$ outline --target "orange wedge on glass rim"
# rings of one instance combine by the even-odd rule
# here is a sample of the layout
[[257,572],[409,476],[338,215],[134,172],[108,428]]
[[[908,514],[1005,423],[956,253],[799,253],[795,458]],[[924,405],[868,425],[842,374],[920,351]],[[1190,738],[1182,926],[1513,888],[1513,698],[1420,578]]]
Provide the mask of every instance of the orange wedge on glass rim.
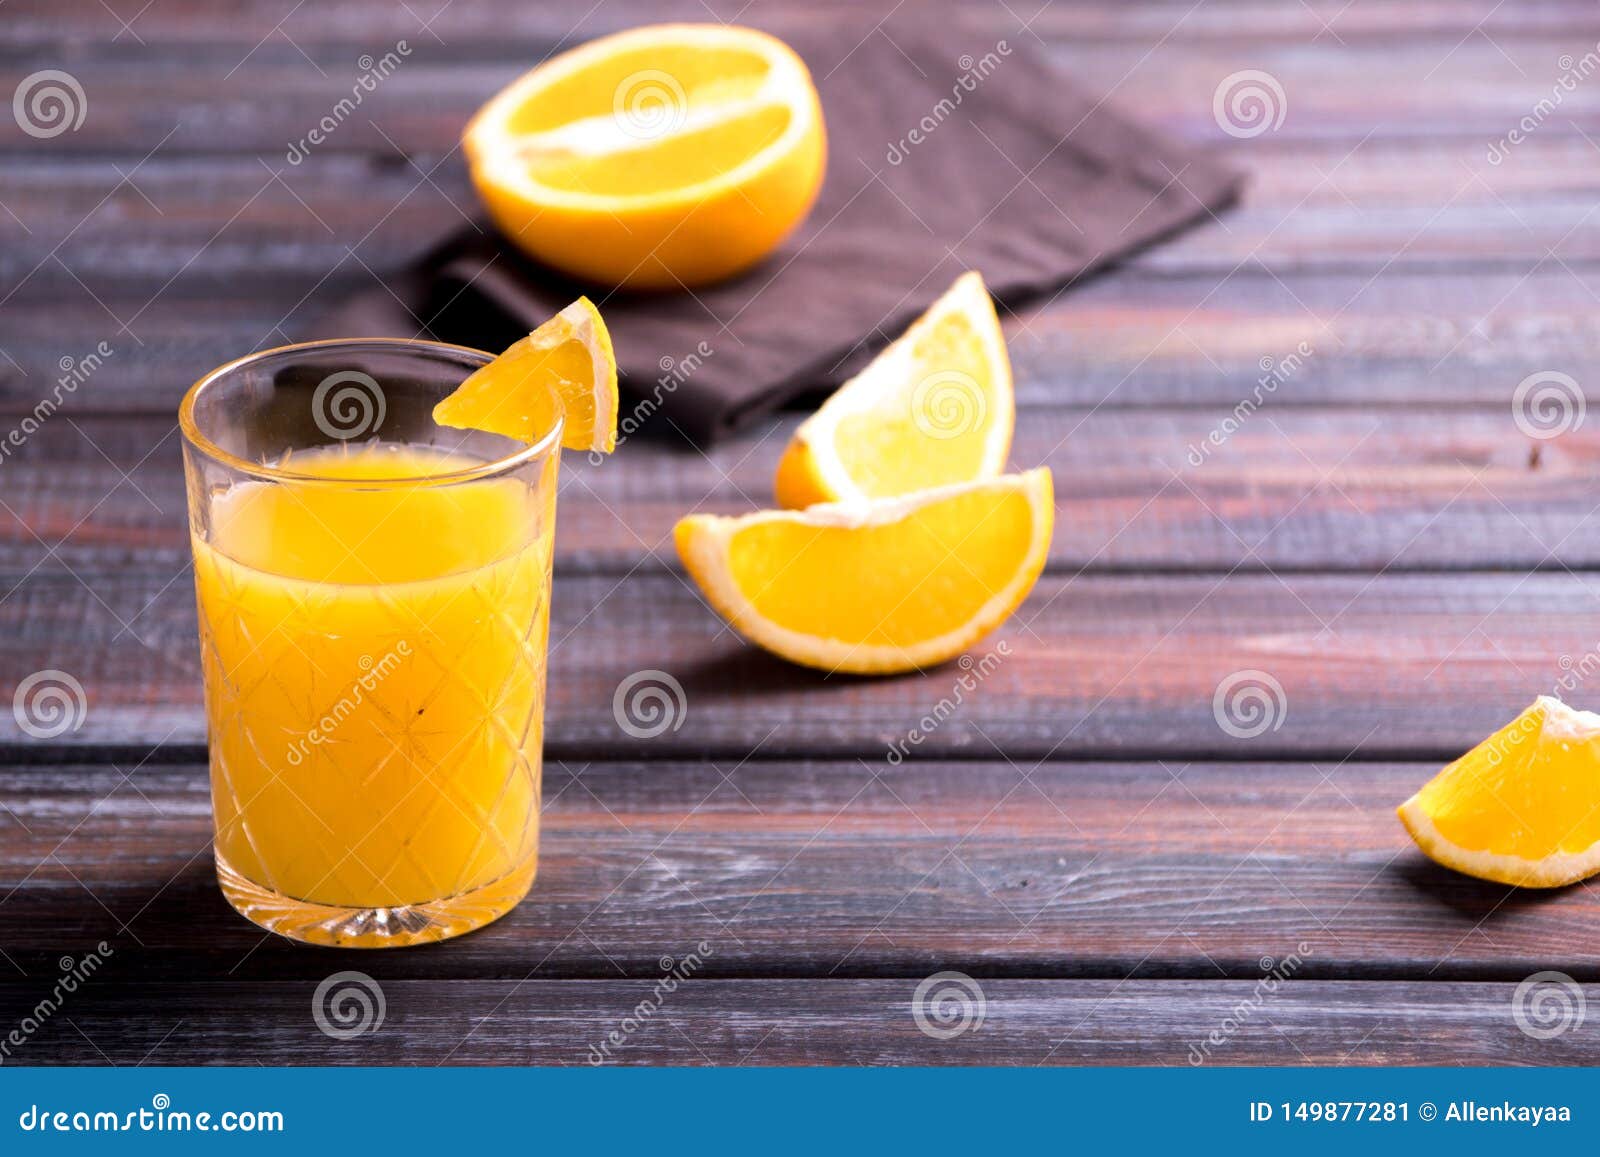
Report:
[[865,502],[816,505],[802,511],[763,511],[739,517],[692,515],[679,521],[674,534],[681,560],[713,608],[745,638],[791,661],[829,671],[884,674],[932,666],[955,657],[1007,619],[1025,599],[1045,564],[1055,512],[1050,470],[1038,470],[926,490],[913,495]]
[[1556,698],[1541,696],[1518,717],[1442,770],[1398,809],[1399,818],[1423,853],[1440,864],[1481,879],[1527,887],[1560,887],[1600,873],[1600,714],[1573,709]]
[[615,447],[619,402],[616,364],[610,336],[597,309],[585,296],[580,298],[472,374],[433,410],[433,420],[443,426],[487,431],[531,444],[539,441],[561,419],[563,448],[610,453]]

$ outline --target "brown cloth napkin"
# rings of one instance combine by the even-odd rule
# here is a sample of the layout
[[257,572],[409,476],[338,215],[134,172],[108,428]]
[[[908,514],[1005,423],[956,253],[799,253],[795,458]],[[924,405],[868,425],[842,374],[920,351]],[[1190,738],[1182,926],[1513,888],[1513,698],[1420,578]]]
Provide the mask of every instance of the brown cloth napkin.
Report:
[[[821,93],[830,145],[826,183],[808,221],[762,265],[731,281],[690,292],[627,294],[589,288],[611,331],[626,393],[659,399],[659,417],[702,446],[803,394],[836,386],[890,340],[966,269],[978,269],[997,298],[1009,306],[1060,287],[1206,215],[1235,197],[1239,175],[1130,122],[1067,83],[1043,58],[1026,30],[998,38],[922,17],[872,28],[836,24],[788,39],[808,64]],[[389,287],[351,301],[317,325],[318,336],[418,336],[426,336],[499,351],[586,290],[523,258],[486,227],[451,236]]]

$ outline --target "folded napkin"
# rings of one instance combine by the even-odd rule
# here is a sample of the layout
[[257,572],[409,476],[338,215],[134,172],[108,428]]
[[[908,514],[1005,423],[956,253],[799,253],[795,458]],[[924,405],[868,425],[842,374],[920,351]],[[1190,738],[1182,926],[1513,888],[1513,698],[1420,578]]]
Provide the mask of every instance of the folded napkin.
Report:
[[1222,207],[1236,195],[1241,178],[1229,169],[1123,119],[1099,100],[1072,87],[1044,59],[1026,31],[986,37],[951,23],[931,28],[925,14],[917,23],[838,24],[787,38],[808,64],[821,94],[829,141],[826,183],[807,222],[761,265],[732,281],[688,292],[633,294],[579,286],[521,256],[486,225],[442,239],[413,269],[323,318],[315,336],[426,336],[492,350],[502,349],[585,291],[599,304],[611,331],[626,393],[657,399],[647,409],[703,446],[801,395],[837,386],[924,309],[965,269],[979,269],[996,297],[1010,306],[1063,286]]

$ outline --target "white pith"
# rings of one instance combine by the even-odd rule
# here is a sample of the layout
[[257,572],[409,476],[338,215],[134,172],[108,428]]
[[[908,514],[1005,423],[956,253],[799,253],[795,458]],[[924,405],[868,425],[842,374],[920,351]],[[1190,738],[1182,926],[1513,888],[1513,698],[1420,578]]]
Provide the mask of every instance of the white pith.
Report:
[[614,431],[617,420],[617,399],[614,391],[603,388],[603,383],[609,380],[610,359],[592,322],[590,314],[580,302],[573,302],[561,310],[557,316],[567,323],[573,336],[582,344],[590,359],[591,367],[592,396],[594,400],[595,418],[589,449],[607,452],[607,431]]
[[1543,734],[1562,739],[1585,740],[1600,734],[1600,714],[1571,707],[1561,700],[1551,696],[1541,695],[1536,700],[1536,704],[1545,707]]

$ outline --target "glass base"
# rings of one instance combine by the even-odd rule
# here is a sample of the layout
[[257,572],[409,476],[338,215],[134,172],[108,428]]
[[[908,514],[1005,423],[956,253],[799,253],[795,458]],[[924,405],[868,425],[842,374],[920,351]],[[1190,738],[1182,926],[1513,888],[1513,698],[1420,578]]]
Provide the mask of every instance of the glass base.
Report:
[[343,948],[388,948],[430,943],[460,936],[493,922],[516,906],[529,891],[536,873],[536,861],[480,888],[436,901],[392,907],[360,908],[310,903],[278,893],[243,876],[218,853],[216,860],[218,879],[225,898],[237,912],[264,929],[304,943]]

